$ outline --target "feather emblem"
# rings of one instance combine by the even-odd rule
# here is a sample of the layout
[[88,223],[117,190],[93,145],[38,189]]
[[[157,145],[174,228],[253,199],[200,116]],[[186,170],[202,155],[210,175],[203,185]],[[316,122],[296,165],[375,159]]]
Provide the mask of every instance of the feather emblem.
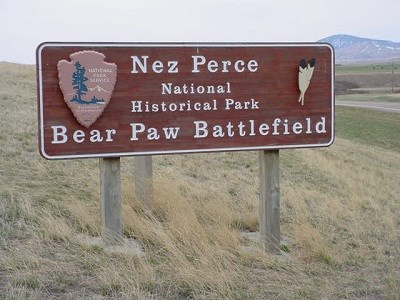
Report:
[[299,103],[300,101],[303,106],[304,104],[304,99],[305,93],[308,88],[313,75],[314,70],[316,62],[317,61],[313,58],[307,63],[303,58],[300,62],[299,67],[298,80],[298,84],[300,92],[300,95],[298,101]]

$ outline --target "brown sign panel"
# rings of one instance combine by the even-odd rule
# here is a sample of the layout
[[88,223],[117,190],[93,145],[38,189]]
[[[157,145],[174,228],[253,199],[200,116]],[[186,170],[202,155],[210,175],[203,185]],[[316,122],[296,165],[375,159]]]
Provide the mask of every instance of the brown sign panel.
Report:
[[332,47],[327,44],[280,44],[258,43],[253,44],[223,43],[176,44],[168,43],[157,44],[129,43],[118,44],[94,43],[43,43],[37,47],[38,104],[40,153],[46,158],[53,159],[182,153],[243,150],[275,149],[330,146],[334,138],[334,56]]

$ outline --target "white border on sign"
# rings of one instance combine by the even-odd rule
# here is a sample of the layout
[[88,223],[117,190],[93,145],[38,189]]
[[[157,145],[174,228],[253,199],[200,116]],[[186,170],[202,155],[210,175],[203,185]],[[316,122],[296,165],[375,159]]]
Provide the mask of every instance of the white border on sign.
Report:
[[[36,50],[37,60],[37,66],[39,89],[39,109],[40,131],[40,151],[43,157],[53,160],[54,159],[93,158],[131,156],[181,154],[219,152],[259,150],[268,150],[306,148],[323,147],[329,146],[334,142],[335,136],[334,126],[335,104],[334,86],[335,75],[335,71],[334,49],[330,44],[326,43],[239,43],[150,43],[91,43],[69,42],[44,42],[39,45]],[[106,153],[96,154],[60,155],[52,156],[45,154],[44,143],[44,121],[43,102],[42,63],[41,54],[43,49],[48,46],[89,47],[93,48],[100,47],[192,47],[281,47],[300,47],[323,46],[328,47],[331,51],[331,68],[332,72],[331,77],[331,138],[330,142],[319,144],[298,144],[279,146],[280,147],[272,146],[241,147],[227,148],[197,149],[187,150],[176,150],[156,151],[136,152]]]

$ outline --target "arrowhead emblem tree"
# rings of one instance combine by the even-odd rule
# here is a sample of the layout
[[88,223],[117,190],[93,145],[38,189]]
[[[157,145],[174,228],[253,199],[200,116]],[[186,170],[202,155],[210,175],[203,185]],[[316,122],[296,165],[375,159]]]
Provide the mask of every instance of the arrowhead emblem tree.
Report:
[[72,99],[70,100],[73,102],[77,102],[83,104],[86,102],[82,99],[83,94],[84,96],[88,90],[86,84],[85,86],[85,82],[89,79],[85,76],[85,68],[81,65],[79,61],[78,61],[74,64],[76,69],[76,70],[72,75],[72,83],[73,89],[75,89],[76,93]]

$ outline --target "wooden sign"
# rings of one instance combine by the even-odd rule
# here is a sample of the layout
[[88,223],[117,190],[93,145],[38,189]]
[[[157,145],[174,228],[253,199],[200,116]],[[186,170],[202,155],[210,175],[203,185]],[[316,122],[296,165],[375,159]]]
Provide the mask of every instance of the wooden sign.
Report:
[[90,43],[43,43],[37,49],[38,106],[40,152],[45,158],[52,159],[183,153],[221,151],[274,149],[329,146],[334,140],[334,60],[332,47],[327,44],[270,44],[266,43],[244,44],[231,43],[163,44],[126,43],[122,44]]

